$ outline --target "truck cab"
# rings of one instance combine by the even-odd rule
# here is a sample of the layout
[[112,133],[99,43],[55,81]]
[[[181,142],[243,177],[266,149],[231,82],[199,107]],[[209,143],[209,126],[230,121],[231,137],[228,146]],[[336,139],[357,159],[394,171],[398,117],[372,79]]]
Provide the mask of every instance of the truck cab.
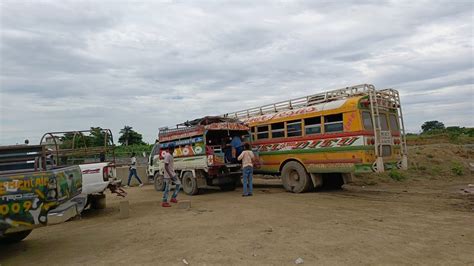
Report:
[[156,190],[161,192],[164,188],[163,178],[164,170],[163,158],[172,143],[175,148],[174,155],[174,168],[183,185],[183,191],[189,195],[195,195],[199,193],[199,188],[218,187],[224,190],[234,190],[240,180],[241,174],[241,165],[237,159],[238,155],[242,152],[244,141],[248,140],[250,135],[249,128],[237,120],[219,117],[205,117],[180,124],[175,128],[171,129],[167,128],[160,128],[159,140],[154,146],[149,156],[148,176],[154,180]]

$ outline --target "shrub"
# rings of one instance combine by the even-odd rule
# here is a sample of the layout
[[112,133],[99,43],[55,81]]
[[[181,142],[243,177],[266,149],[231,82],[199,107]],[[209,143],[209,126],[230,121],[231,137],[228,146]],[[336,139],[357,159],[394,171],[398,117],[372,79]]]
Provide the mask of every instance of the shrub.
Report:
[[396,181],[401,181],[405,179],[406,177],[400,172],[394,169],[390,170],[389,174],[390,178]]
[[464,174],[464,170],[462,165],[460,163],[456,162],[454,163],[453,164],[451,169],[454,174],[460,176]]
[[427,154],[427,157],[431,159],[434,158],[434,155],[430,154]]

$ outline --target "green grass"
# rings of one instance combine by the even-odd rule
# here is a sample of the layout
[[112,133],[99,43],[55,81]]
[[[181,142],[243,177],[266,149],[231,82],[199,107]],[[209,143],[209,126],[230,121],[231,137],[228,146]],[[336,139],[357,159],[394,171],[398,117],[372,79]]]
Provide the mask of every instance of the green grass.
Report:
[[464,174],[464,167],[458,162],[454,162],[452,165],[451,169],[454,174],[460,176]]
[[396,181],[402,181],[406,179],[406,176],[405,176],[399,171],[395,169],[391,169],[393,170],[390,170],[389,175],[390,178]]

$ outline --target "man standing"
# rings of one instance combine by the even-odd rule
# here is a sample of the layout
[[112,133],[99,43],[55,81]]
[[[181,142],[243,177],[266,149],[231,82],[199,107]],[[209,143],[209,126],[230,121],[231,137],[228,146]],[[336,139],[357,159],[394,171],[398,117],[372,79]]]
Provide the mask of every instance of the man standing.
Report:
[[130,186],[130,184],[132,176],[136,176],[135,177],[138,181],[140,183],[139,186],[140,187],[144,186],[141,180],[137,174],[137,168],[136,170],[137,161],[135,156],[137,155],[133,152],[131,156],[131,163],[129,169],[129,175],[127,185],[125,186],[126,188]]
[[173,155],[175,147],[173,143],[169,143],[168,150],[164,157],[164,177],[165,189],[163,194],[163,198],[162,207],[172,207],[168,202],[168,196],[170,188],[172,182],[176,184],[175,190],[170,201],[170,202],[175,203],[179,202],[176,199],[181,186],[181,183],[176,174],[174,170],[174,160]]
[[237,160],[242,161],[243,177],[243,197],[252,196],[253,194],[253,161],[255,157],[251,149],[251,147],[249,143],[245,143],[244,148],[245,146],[245,151],[243,151],[239,156]]

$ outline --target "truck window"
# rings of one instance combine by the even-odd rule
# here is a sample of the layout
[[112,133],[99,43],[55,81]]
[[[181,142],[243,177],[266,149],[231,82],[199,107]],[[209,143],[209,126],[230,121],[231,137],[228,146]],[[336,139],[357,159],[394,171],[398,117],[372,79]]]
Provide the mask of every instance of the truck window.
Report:
[[324,116],[324,123],[325,133],[338,132],[342,132],[343,130],[343,116],[341,112],[340,114],[336,114],[332,115]]

